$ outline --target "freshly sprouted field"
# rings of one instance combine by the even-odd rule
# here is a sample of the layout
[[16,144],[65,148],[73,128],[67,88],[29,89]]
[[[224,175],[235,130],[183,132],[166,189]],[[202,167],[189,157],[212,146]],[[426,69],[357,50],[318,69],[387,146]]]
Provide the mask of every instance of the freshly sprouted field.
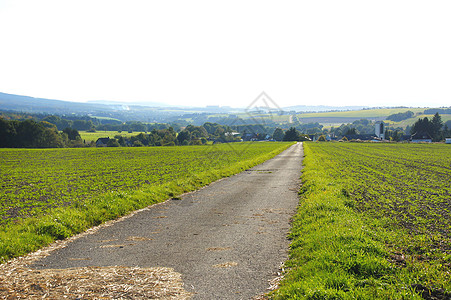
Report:
[[62,239],[108,220],[123,215],[128,212],[200,187],[224,176],[228,176],[267,160],[288,147],[291,143],[237,143],[232,146],[225,144],[209,146],[113,148],[42,149],[0,149],[0,261],[32,251],[56,239]]
[[306,157],[304,161],[303,180],[300,207],[294,221],[291,234],[292,242],[290,258],[286,265],[289,270],[279,290],[272,295],[276,298],[322,299],[451,299],[451,146],[443,144],[381,144],[347,143],[304,143]]

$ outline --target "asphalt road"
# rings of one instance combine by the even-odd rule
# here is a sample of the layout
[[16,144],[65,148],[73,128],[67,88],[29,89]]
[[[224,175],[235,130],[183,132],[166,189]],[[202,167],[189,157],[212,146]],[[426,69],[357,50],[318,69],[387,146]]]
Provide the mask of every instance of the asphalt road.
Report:
[[286,237],[290,227],[289,221],[296,211],[303,153],[302,144],[298,143],[269,161],[231,177],[216,182],[200,190],[182,196],[180,200],[171,200],[154,206],[122,221],[75,240],[62,249],[56,250],[49,256],[36,263],[31,267],[41,269],[56,269],[91,266],[170,267],[181,274],[187,291],[194,293],[193,299],[248,299],[267,292],[269,281],[275,278],[282,262],[287,259],[289,243]]

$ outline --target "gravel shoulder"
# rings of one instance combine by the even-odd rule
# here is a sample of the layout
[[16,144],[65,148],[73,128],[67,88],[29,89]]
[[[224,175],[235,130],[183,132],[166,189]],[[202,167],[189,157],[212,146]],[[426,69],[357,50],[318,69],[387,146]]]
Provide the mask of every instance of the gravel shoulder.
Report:
[[185,290],[193,295],[193,299],[249,299],[267,292],[271,281],[277,277],[281,263],[287,259],[289,243],[286,237],[290,228],[290,218],[295,214],[298,203],[298,194],[303,153],[302,144],[298,143],[267,162],[236,175],[216,182],[200,190],[183,195],[179,200],[170,200],[148,208],[94,231],[90,234],[84,234],[34,262],[30,267],[35,270],[40,270],[97,267],[106,268],[116,266],[131,268],[167,268],[181,274]]

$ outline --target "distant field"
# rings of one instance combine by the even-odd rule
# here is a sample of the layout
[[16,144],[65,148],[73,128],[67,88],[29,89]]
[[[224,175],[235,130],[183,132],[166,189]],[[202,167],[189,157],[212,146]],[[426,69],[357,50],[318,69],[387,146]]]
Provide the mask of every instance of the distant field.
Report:
[[126,137],[128,137],[135,136],[142,132],[134,132],[130,133],[126,131],[123,131],[119,133],[118,131],[100,131],[92,132],[80,131],[79,134],[80,132],[81,139],[86,141],[86,143],[88,143],[92,141],[96,142],[98,138],[104,138],[108,137],[110,138],[114,138],[114,136],[119,135]]
[[263,142],[261,143],[241,143],[204,146],[98,148],[30,149],[0,149],[0,216],[0,261],[32,251],[56,239],[62,239],[105,221],[115,218],[128,212],[200,187],[220,178],[234,174],[269,159],[293,143]]
[[[401,127],[405,128],[407,126],[411,126],[420,118],[428,117],[431,120],[433,117],[433,115],[419,115],[412,118],[407,119],[400,122],[395,122],[387,120],[383,122],[388,123],[396,127]],[[451,120],[451,115],[447,114],[442,114],[440,115],[443,122],[446,122]]]
[[290,236],[292,240],[290,259],[286,264],[288,272],[281,284],[281,288],[274,293],[276,299],[451,299],[451,185],[451,145],[441,144],[380,144],[358,143],[304,143],[306,156],[304,160],[303,181],[299,211],[295,217]]
[[[291,115],[278,115],[277,113],[273,114],[257,114],[253,112],[249,113],[239,114],[237,114],[238,117],[245,120],[251,120],[253,119],[259,123],[261,123],[267,121],[271,121],[285,123],[289,121]],[[252,120],[247,122],[252,123]]]
[[[267,121],[265,120],[283,123],[287,123],[291,120],[293,121],[297,118],[302,123],[319,123],[326,127],[337,126],[344,124],[351,123],[356,120],[367,119],[379,121],[383,121],[390,115],[408,111],[412,111],[416,114],[421,113],[427,108],[385,108],[381,109],[374,109],[350,111],[324,112],[312,113],[305,113],[292,115],[279,115],[275,114],[271,115],[265,114],[260,115],[254,114],[245,114],[239,115],[240,118],[247,119],[253,118],[262,122]],[[385,121],[387,122],[404,128],[408,125],[412,125],[421,117],[432,117],[432,115],[418,115],[413,118],[400,122]],[[442,120],[445,122],[451,119],[451,115],[442,115]]]
[[423,112],[426,108],[395,108],[391,109],[373,109],[353,111],[328,112],[312,113],[298,114],[297,116],[301,118],[318,118],[322,117],[343,118],[365,118],[369,119],[376,118],[384,118],[392,114],[404,112],[409,111],[413,111],[414,113]]

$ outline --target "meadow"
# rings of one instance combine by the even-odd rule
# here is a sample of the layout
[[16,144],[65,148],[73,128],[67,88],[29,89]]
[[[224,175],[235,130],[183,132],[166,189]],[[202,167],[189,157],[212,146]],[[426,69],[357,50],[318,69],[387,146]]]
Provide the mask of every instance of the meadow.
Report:
[[289,260],[285,265],[287,271],[279,289],[271,295],[277,299],[451,299],[451,217],[451,146],[443,144],[383,144],[361,143],[304,143],[305,153],[300,205],[292,226],[290,237],[292,241]]
[[400,113],[408,111],[412,111],[415,113],[419,113],[424,111],[424,108],[383,108],[379,109],[372,109],[349,111],[323,112],[311,113],[305,113],[297,115],[298,117],[303,119],[306,118],[317,118],[321,117],[342,118],[366,118],[370,119],[377,118],[384,118],[388,116],[396,113]]
[[83,131],[79,131],[82,141],[83,139],[86,143],[90,143],[91,141],[96,142],[98,138],[107,138],[105,137],[113,138],[118,135],[125,137],[130,137],[135,136],[141,133],[142,132],[132,132],[130,133],[126,131],[120,131],[122,132],[114,131],[99,131],[101,130],[94,132]]
[[205,146],[99,148],[51,149],[0,149],[0,185],[0,261],[28,253],[48,244],[56,239],[63,239],[106,221],[116,218],[129,212],[198,188],[220,178],[234,174],[260,163],[276,155],[293,143],[240,143]]

